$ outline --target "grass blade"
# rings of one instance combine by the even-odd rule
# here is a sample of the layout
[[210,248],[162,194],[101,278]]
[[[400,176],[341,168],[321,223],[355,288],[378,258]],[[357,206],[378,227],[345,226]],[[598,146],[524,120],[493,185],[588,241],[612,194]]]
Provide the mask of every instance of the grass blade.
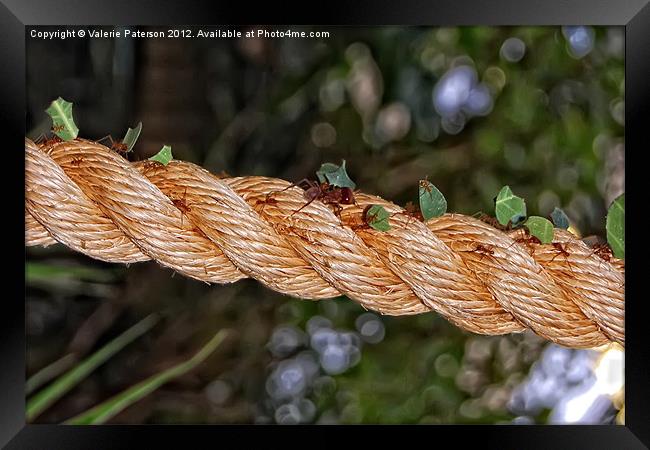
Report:
[[114,339],[53,382],[50,386],[40,391],[27,401],[27,421],[30,422],[84,379],[99,366],[105,362],[127,345],[152,328],[158,321],[160,317],[156,314],[151,314]]
[[74,364],[75,358],[74,353],[70,353],[44,367],[28,379],[26,383],[26,395],[29,395],[42,386],[54,378],[58,376],[72,365]]
[[190,359],[150,377],[102,403],[64,422],[66,424],[78,425],[95,424],[100,424],[104,423],[131,405],[135,403],[156,390],[169,381],[188,372],[205,360],[223,341],[227,334],[226,330],[221,330],[204,346]]

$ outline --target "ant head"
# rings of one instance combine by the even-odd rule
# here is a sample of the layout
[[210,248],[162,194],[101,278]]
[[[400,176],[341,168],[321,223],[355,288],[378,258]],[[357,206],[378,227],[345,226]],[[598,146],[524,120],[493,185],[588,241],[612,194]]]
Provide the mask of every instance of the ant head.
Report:
[[355,200],[353,190],[347,187],[343,187],[342,189],[341,187],[341,199],[340,203],[342,204],[351,205],[349,204],[354,204]]
[[369,221],[372,220],[374,215],[370,215],[369,217],[368,213],[370,209],[373,205],[367,205],[363,210],[362,215],[362,219],[364,223],[368,224]]
[[319,184],[319,186],[322,191],[328,191],[330,190],[335,187],[331,185],[328,183],[330,182],[324,181]]
[[419,211],[419,205],[417,205],[413,202],[412,201],[408,201],[405,206],[405,210],[408,212],[415,212]]

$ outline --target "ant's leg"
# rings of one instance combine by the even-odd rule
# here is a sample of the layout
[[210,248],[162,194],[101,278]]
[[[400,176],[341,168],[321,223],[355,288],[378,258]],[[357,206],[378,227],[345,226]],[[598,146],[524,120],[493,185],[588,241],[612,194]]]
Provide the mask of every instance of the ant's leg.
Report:
[[340,215],[343,210],[343,208],[337,203],[333,203],[334,213],[340,220],[341,216]]
[[599,260],[598,269],[600,270],[602,263],[601,259],[602,260],[606,260],[600,256],[597,252],[598,252],[598,249],[592,249],[591,253],[587,256],[590,258],[594,256],[595,255],[597,256]]
[[506,249],[507,250],[509,250],[513,245],[518,244],[522,244],[524,243],[516,240],[513,240],[513,243],[509,245]]
[[559,255],[564,255],[564,259],[566,263],[569,267],[572,273],[573,271],[573,269],[571,264],[569,260],[569,256],[571,256],[565,251],[559,251],[551,260],[551,262],[555,260]]
[[270,192],[266,195],[266,201],[268,201],[269,197],[270,197],[277,193],[284,192],[293,187],[300,187],[301,184],[306,183],[309,187],[313,187],[317,185],[313,182],[305,178],[296,183],[291,183],[290,185],[283,189]]
[[313,202],[316,198],[317,197],[314,197],[301,207],[297,210],[292,213],[289,217],[293,217],[292,216],[300,211],[306,207]]
[[485,252],[481,246],[479,245],[481,244],[476,244],[475,248],[472,251],[472,252],[477,253],[481,254],[480,255],[479,261],[482,261],[484,256],[485,256]]
[[113,143],[115,142],[110,134],[109,134],[95,141],[96,143],[101,144],[101,142],[107,140],[107,138],[110,142],[110,146],[108,147],[112,147]]
[[556,253],[553,257],[549,262],[549,263],[554,261],[558,256],[562,254],[566,254],[566,253],[563,249],[554,247],[556,251]]
[[305,178],[296,183],[292,183],[288,186],[282,190],[274,191],[268,194],[269,195],[278,192],[283,192],[293,187],[300,187],[301,184],[306,183],[311,187],[312,182],[311,181]]
[[566,251],[567,250],[563,247],[562,246],[561,252],[564,256],[565,261],[569,267],[569,268],[573,274],[573,269],[571,264],[570,261],[570,253]]

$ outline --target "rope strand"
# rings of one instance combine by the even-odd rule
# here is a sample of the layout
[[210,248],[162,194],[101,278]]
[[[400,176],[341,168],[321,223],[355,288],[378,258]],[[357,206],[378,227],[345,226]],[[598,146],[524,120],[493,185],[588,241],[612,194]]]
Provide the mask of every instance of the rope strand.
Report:
[[[175,160],[165,166],[149,160],[131,163],[105,146],[83,139],[40,146],[25,138],[26,166],[26,244],[44,246],[58,242],[98,260],[120,263],[153,260],[184,275],[210,283],[231,283],[248,276],[283,294],[306,299],[322,299],[345,295],[365,308],[388,315],[409,315],[435,311],[463,330],[495,336],[530,329],[540,336],[567,347],[588,348],[614,341],[624,345],[624,261],[613,259],[607,262],[570,233],[555,229],[553,245],[526,242],[522,229],[505,233],[477,219],[459,214],[447,214],[423,223],[409,216],[401,207],[376,196],[356,192],[356,205],[344,205],[337,214],[318,200],[306,205],[303,190],[283,180],[263,177],[220,178],[193,164]],[[381,205],[391,214],[391,229],[383,233],[363,224],[363,209],[372,204]]]

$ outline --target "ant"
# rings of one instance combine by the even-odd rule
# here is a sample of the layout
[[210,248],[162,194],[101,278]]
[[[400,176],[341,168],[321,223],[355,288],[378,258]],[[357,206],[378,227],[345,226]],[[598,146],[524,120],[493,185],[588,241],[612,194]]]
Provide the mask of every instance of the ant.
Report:
[[525,234],[523,236],[519,236],[514,239],[514,243],[509,246],[508,248],[512,247],[515,243],[522,244],[526,246],[530,254],[533,255],[535,251],[535,245],[541,245],[541,241],[536,237],[529,234],[527,230],[523,230]]
[[143,169],[147,170],[150,169],[158,168],[164,165],[159,162],[154,160],[145,160],[143,163]]
[[161,163],[154,160],[144,160],[139,162],[143,163],[141,167],[141,172],[148,177],[156,176],[160,169],[164,169],[166,167]]
[[497,218],[489,215],[482,212],[478,212],[472,216],[477,218],[481,221],[499,230],[504,231],[508,231],[512,230],[512,223],[510,220],[507,225],[502,225],[497,219]]
[[353,218],[355,223],[349,224],[350,228],[354,231],[367,229],[371,228],[371,224],[377,216],[377,213],[369,214],[369,211],[373,205],[367,205],[362,211],[360,219],[360,224],[357,217]]
[[589,246],[592,250],[589,256],[595,255],[607,262],[614,264],[616,262],[613,261],[614,255],[612,250],[609,245],[605,243],[603,239],[598,237],[592,236],[588,236],[587,238],[583,238],[583,242]]
[[566,250],[563,245],[564,244],[557,242],[552,243],[552,245],[558,253],[558,255],[561,254],[568,258],[570,255]]
[[63,142],[63,141],[59,136],[55,135],[54,135],[50,138],[48,138],[46,134],[41,134],[35,141],[36,144],[42,147],[47,147],[57,143]]
[[128,151],[128,146],[121,141],[115,141],[110,134],[94,142],[98,143],[102,143],[100,142],[103,141],[107,139],[110,141],[110,148],[115,151],[119,153],[127,153]]
[[333,186],[326,182],[319,183],[306,179],[299,182],[288,187],[284,190],[294,186],[308,185],[304,193],[304,197],[308,202],[290,215],[292,216],[310,204],[316,199],[327,205],[331,205],[335,209],[334,213],[340,218],[340,213],[343,209],[340,205],[349,205],[356,204],[353,190],[348,187],[341,187]]
[[570,254],[566,249],[562,243],[558,242],[555,242],[551,244],[557,253],[556,254],[550,261],[551,262],[555,260],[559,255],[564,255],[565,260],[569,267],[573,270],[569,261]]
[[372,222],[373,224],[373,222],[377,216],[377,212],[370,214],[369,213],[369,212],[373,205],[369,205],[364,208],[364,209],[362,213],[362,219],[364,226],[365,227],[369,227]]
[[477,251],[484,254],[488,254],[492,256],[494,256],[494,251],[491,246],[482,244],[477,244],[475,250],[473,251]]
[[422,189],[426,190],[430,195],[432,191],[431,187],[428,182],[428,175],[426,178],[425,176],[425,180],[419,180],[419,187],[424,188]]
[[504,268],[503,267],[502,263],[499,261],[498,256],[495,256],[494,246],[489,244],[485,244],[477,243],[475,247],[472,251],[481,254],[479,261],[482,261],[486,255],[494,259],[500,267]]
[[65,128],[63,124],[59,124],[61,125],[54,125],[51,129],[51,130],[53,133],[57,133],[63,131],[64,129]]
[[80,155],[79,157],[74,157],[71,162],[71,165],[79,167],[78,166],[82,163],[83,159]]
[[175,207],[181,211],[181,227],[183,224],[183,216],[187,214],[187,213],[191,211],[191,208],[187,205],[186,200],[187,187],[186,186],[184,194],[182,198],[172,198],[171,200]]
[[[374,223],[376,218],[379,211],[370,214],[370,209],[374,206],[381,206],[379,205],[374,205],[370,204],[365,207],[362,212],[361,217],[361,224],[351,225],[351,230],[367,229],[371,228],[372,224]],[[390,219],[401,214],[406,214],[402,211],[395,211],[397,212],[390,213],[386,220],[390,222]],[[393,225],[388,225],[391,227]]]
[[492,246],[488,245],[481,244],[477,244],[474,250],[473,251],[483,254],[482,255],[480,259],[482,260],[483,256],[488,255],[494,257],[494,251]]
[[613,256],[613,253],[610,247],[606,244],[597,244],[593,247],[594,251],[593,250],[592,255],[594,254],[598,256],[602,259],[610,263]]
[[404,214],[405,214],[411,218],[416,218],[414,219],[421,221],[419,222],[424,222],[424,218],[420,209],[419,205],[417,205],[411,201],[410,201],[408,202],[407,202],[404,209],[405,209]]
[[[274,192],[269,192],[271,193],[266,194],[263,199],[259,198],[258,197],[253,208],[258,211],[258,207],[260,207],[259,212],[263,212],[264,209],[267,204],[274,204],[274,205],[278,203],[278,201],[274,198],[272,196]],[[261,207],[259,206],[262,205]]]

